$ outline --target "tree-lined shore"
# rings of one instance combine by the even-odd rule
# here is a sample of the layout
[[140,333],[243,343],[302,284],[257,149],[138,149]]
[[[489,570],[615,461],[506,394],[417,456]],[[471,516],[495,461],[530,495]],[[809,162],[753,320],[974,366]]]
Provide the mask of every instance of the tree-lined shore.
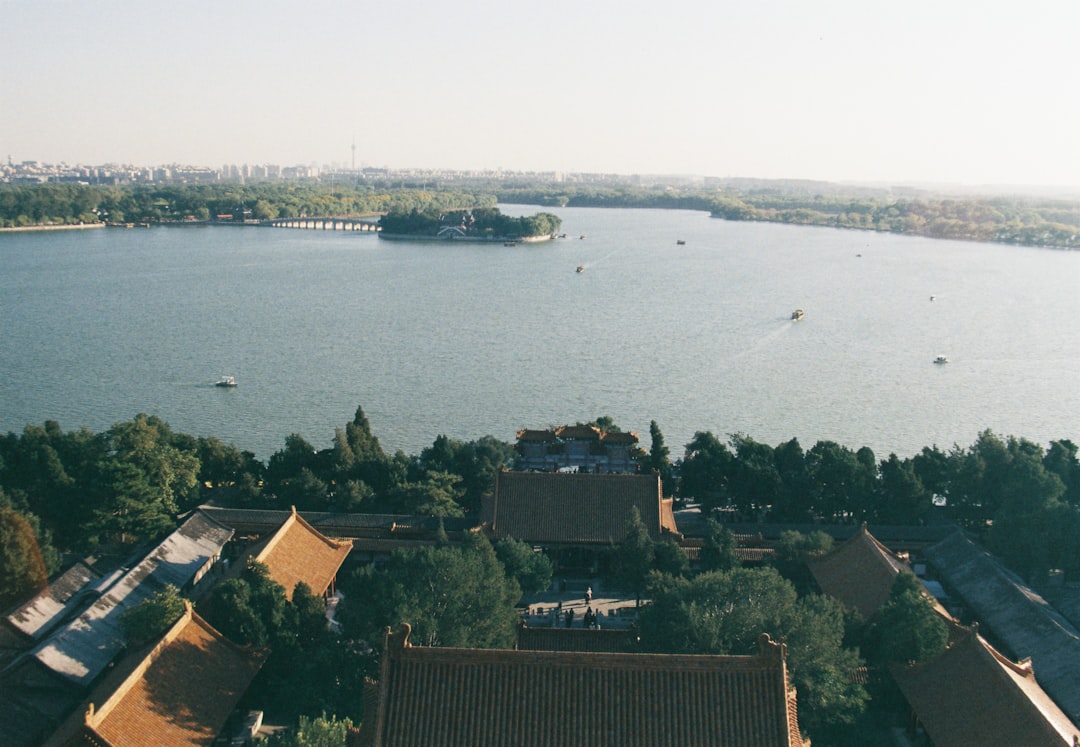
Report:
[[523,183],[515,180],[458,180],[441,183],[374,182],[326,183],[317,181],[154,185],[0,184],[0,228],[97,224],[107,222],[184,223],[247,219],[258,221],[304,216],[355,217],[387,214],[439,216],[450,211],[492,209],[498,202],[534,204],[549,207],[624,207],[701,210],[724,220],[768,222],[883,232],[946,239],[1068,249],[1080,248],[1080,200],[1029,196],[943,195],[924,190],[863,188],[817,182],[729,180],[714,186],[614,186],[606,184]]

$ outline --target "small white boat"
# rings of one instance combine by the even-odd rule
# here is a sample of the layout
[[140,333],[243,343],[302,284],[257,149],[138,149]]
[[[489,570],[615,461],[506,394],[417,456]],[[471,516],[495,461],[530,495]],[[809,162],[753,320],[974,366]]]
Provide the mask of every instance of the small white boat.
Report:
[[234,376],[222,376],[220,380],[214,384],[218,387],[228,388],[232,388],[237,386],[236,380]]
[[949,359],[944,355],[937,355],[933,362],[936,364],[945,364],[949,362]]
[[790,319],[794,321],[798,321],[803,319],[805,315],[803,309],[799,308],[793,311],[791,315]]
[[581,265],[577,266],[576,271],[578,273],[582,273],[586,270],[584,265]]

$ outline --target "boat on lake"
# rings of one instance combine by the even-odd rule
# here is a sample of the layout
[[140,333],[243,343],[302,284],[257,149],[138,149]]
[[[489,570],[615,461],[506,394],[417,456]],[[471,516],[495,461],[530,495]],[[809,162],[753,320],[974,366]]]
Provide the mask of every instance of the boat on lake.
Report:
[[794,321],[799,321],[803,319],[805,315],[803,308],[796,308],[791,314],[790,319]]
[[681,239],[677,239],[676,243],[678,246],[682,246],[686,244],[686,241]]
[[933,362],[936,364],[945,364],[949,362],[949,359],[944,355],[937,355]]
[[236,380],[234,376],[222,376],[215,384],[216,387],[231,388],[238,386]]
[[586,270],[584,265],[581,265],[577,266],[576,271],[578,273],[582,273]]

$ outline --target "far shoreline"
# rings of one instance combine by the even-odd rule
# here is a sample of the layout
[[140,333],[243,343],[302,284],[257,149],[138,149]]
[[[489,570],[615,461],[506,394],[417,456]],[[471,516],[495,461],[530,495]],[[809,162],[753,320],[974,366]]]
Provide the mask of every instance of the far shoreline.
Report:
[[58,225],[41,225],[6,227],[0,227],[0,232],[33,232],[52,231],[75,230],[103,228],[107,226],[105,223],[87,223],[82,224]]

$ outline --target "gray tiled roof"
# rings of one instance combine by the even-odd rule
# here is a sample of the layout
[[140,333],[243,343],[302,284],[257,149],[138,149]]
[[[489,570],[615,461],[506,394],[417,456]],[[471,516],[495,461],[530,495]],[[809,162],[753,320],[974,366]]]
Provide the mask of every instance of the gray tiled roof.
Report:
[[120,621],[121,613],[170,585],[182,588],[217,554],[231,537],[234,531],[197,510],[175,531],[128,572],[113,578],[108,586],[101,589],[102,596],[89,609],[45,639],[33,652],[33,656],[51,670],[81,685],[89,685],[123,648],[125,643]]
[[1031,658],[1034,669],[1043,688],[1076,724],[1080,719],[1080,633],[1040,595],[1022,582],[961,532],[957,532],[926,549],[926,555],[950,589],[959,595],[975,616],[1015,659]]

